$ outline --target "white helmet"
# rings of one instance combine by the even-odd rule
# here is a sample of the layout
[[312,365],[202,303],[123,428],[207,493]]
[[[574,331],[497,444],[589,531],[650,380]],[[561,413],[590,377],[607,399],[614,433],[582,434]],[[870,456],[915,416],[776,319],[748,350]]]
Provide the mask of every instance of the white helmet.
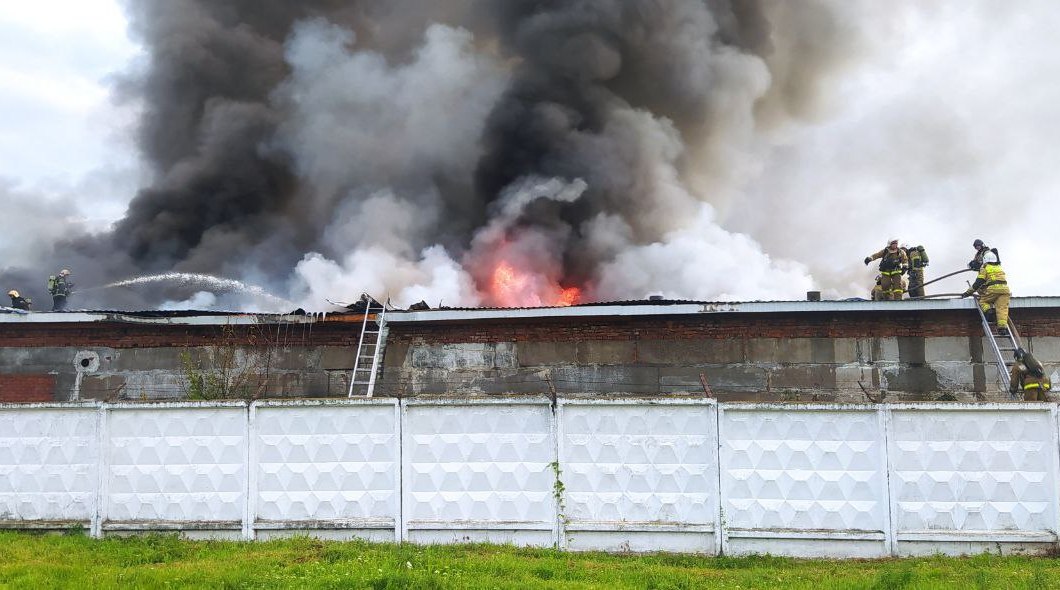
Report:
[[17,290],[12,290],[8,292],[8,296],[11,297],[15,298],[19,297],[19,294]]
[[982,263],[985,264],[998,264],[998,260],[997,255],[992,252],[988,252],[983,256]]
[[71,271],[67,269],[64,269],[60,271],[59,276],[65,277],[70,275]]

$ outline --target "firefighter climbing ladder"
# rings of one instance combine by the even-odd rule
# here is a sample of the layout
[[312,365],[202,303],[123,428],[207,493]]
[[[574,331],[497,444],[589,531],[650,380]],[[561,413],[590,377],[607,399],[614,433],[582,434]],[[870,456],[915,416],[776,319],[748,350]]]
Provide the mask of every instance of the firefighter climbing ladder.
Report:
[[378,369],[381,359],[386,313],[386,305],[379,303],[369,296],[363,294],[362,299],[366,303],[357,352],[351,376],[348,397],[353,398],[355,386],[366,386],[366,397],[373,398]]
[[[1010,373],[1009,368],[1016,362],[1015,357],[1016,351],[1022,348],[1020,337],[1010,316],[1008,320],[1008,335],[998,334],[991,325],[982,309],[978,304],[978,297],[975,306],[980,316],[985,335],[990,343],[990,348],[994,356],[994,363],[998,371],[998,382],[1003,391],[1008,392],[1013,399],[1018,399],[1018,394],[1011,393]],[[1012,360],[1006,360],[1006,354],[1010,356]],[[999,343],[999,337],[1005,340]]]

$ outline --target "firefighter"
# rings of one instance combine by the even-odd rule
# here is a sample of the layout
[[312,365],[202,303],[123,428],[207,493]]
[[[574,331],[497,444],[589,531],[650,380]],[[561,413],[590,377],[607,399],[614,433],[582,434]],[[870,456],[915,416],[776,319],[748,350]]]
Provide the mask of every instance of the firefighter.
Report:
[[899,247],[897,239],[892,239],[885,248],[863,260],[866,265],[877,259],[881,260],[879,268],[882,279],[881,285],[883,300],[901,300],[904,289],[902,285],[902,273],[908,266],[908,259],[905,253]]
[[17,290],[11,290],[8,294],[11,300],[11,307],[16,309],[28,311],[32,304],[31,300],[21,296]]
[[1051,390],[1051,383],[1045,372],[1044,368],[1038,360],[1031,354],[1019,349],[1016,352],[1016,361],[1010,369],[1010,392],[1014,395],[1022,391],[1025,401],[1047,401],[1046,393]]
[[976,251],[976,254],[972,261],[968,262],[968,268],[978,271],[981,268],[983,259],[986,253],[991,252],[996,256],[1000,264],[1000,259],[998,250],[996,248],[992,248],[985,244],[983,240],[977,238],[973,243],[973,247]]
[[872,301],[878,301],[883,300],[882,275],[877,275],[873,289],[872,289],[870,297]]
[[73,293],[74,284],[69,279],[71,272],[67,269],[63,269],[55,276],[49,277],[48,286],[48,292],[53,296],[53,306],[52,311],[62,311],[66,308],[68,296]]
[[1008,335],[1008,316],[1009,302],[1011,294],[1005,274],[999,262],[996,254],[991,250],[984,254],[977,278],[970,288],[963,293],[961,297],[967,297],[976,292],[979,294],[979,306],[989,318],[992,309],[995,316],[994,321],[1001,335]]
[[919,297],[921,298],[925,296],[925,291],[923,287],[924,281],[924,268],[928,266],[929,260],[924,246],[920,245],[906,249],[909,263],[908,278],[909,287],[908,291],[910,298]]

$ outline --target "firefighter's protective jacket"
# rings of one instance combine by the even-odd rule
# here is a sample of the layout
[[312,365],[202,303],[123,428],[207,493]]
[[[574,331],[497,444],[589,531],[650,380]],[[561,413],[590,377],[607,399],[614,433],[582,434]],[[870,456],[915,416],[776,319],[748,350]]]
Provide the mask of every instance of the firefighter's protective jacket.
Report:
[[900,274],[903,267],[908,267],[909,262],[906,252],[899,248],[893,251],[885,248],[868,257],[872,260],[882,259],[878,270],[885,274]]
[[999,294],[1010,294],[1010,292],[1005,273],[1000,264],[989,263],[981,266],[976,279],[968,291],[975,291],[983,295],[990,293]]

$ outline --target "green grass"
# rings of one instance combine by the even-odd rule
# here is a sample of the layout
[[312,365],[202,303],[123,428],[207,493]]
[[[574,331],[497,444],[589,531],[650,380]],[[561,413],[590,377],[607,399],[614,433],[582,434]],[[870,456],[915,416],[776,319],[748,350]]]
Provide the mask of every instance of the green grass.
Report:
[[627,588],[650,589],[722,588],[875,588],[1045,589],[1060,588],[1060,560],[1055,558],[982,555],[968,558],[929,558],[894,560],[798,560],[766,556],[723,558],[666,554],[648,555],[573,554],[550,550],[478,545],[452,546],[381,545],[356,542],[323,542],[305,538],[259,543],[184,541],[172,535],[96,540],[80,535],[38,535],[4,532],[0,534],[0,587],[23,588],[370,588]]

